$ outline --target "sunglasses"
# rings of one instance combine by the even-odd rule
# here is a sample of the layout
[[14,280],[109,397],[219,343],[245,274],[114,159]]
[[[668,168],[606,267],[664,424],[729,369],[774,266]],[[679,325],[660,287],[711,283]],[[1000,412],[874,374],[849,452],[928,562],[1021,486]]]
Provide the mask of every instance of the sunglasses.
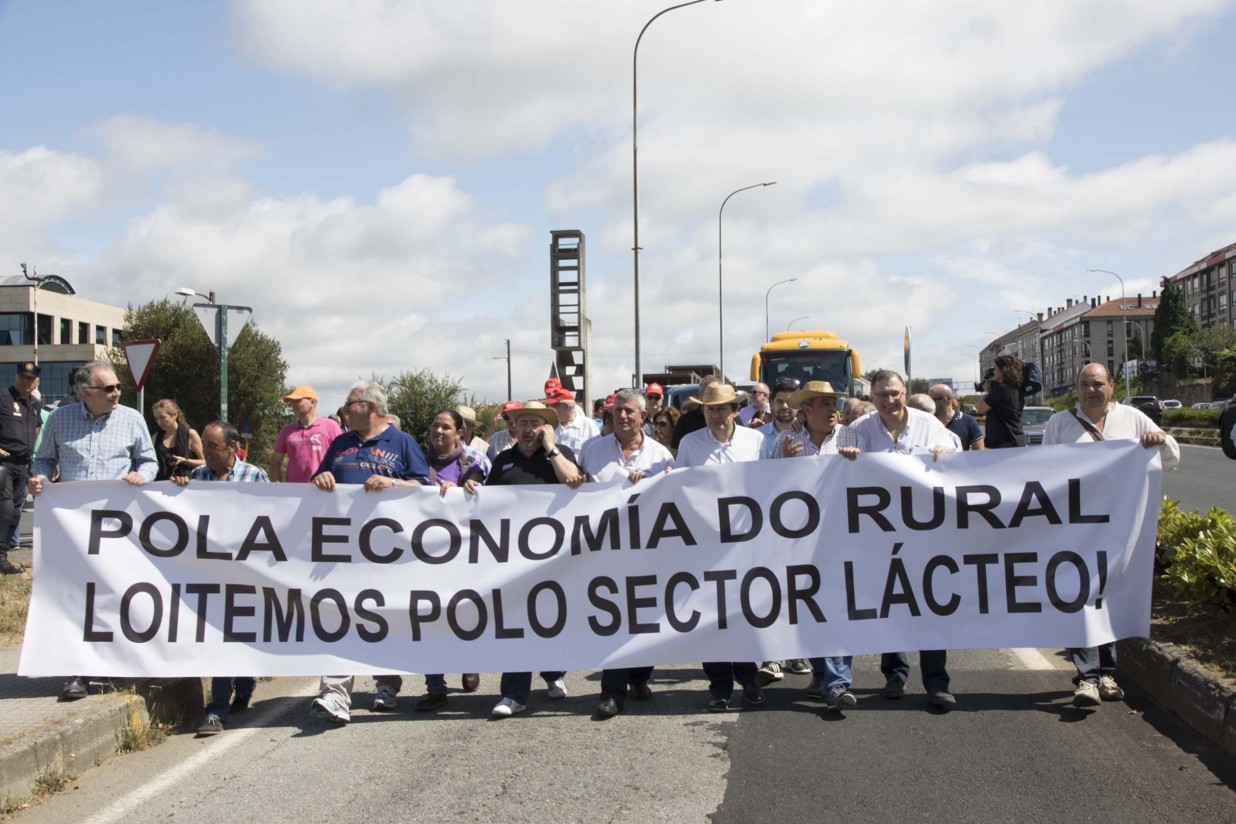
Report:
[[110,384],[106,385],[89,385],[85,388],[96,390],[100,390],[105,393],[108,394],[121,391],[121,386],[118,384]]

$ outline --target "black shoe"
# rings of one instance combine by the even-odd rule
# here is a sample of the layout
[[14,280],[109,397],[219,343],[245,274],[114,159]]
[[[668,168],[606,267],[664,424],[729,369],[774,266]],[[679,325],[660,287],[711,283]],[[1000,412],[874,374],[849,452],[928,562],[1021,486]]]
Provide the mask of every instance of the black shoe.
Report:
[[462,688],[464,692],[469,693],[475,692],[480,686],[480,673],[466,673],[462,675]]
[[431,692],[417,702],[415,708],[417,712],[429,712],[434,711],[446,705],[448,698],[447,693]]
[[8,560],[8,554],[7,550],[0,550],[0,574],[11,575],[20,574],[25,570],[19,565],[14,564]]
[[198,728],[197,733],[200,736],[209,736],[216,735],[224,731],[224,726],[221,720],[213,714],[207,715],[203,724]]
[[905,681],[894,676],[888,679],[884,688],[880,691],[880,695],[887,699],[899,699],[905,695]]
[[946,689],[937,689],[930,692],[929,697],[930,704],[945,710],[950,709],[956,705],[956,698]]
[[75,676],[66,681],[63,686],[61,695],[61,699],[69,701],[76,700],[86,697],[89,693],[88,685],[85,679],[80,676]]
[[764,703],[765,699],[763,688],[757,682],[751,682],[743,685],[743,700],[745,704],[758,705]]
[[252,696],[251,694],[243,695],[237,693],[230,705],[229,713],[241,712],[248,709]]
[[630,693],[632,698],[639,701],[645,701],[649,700],[654,696],[647,682],[642,683],[634,684],[630,685]]
[[602,718],[609,718],[618,715],[622,709],[614,697],[606,695],[602,697],[597,706],[597,715]]
[[710,700],[706,706],[707,711],[712,712],[725,712],[729,711],[729,703],[728,699],[716,698],[711,700]]

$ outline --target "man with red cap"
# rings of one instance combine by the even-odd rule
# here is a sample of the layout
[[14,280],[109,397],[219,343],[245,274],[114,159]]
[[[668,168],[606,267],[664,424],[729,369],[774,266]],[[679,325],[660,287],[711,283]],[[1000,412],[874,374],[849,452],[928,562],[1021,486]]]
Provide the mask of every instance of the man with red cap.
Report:
[[[486,455],[492,463],[498,454],[511,446],[513,442],[512,433],[513,413],[523,407],[519,401],[509,400],[502,407],[500,418],[507,424],[505,429],[494,429],[488,440],[489,445]],[[494,421],[496,425],[498,419]]]
[[277,438],[269,474],[270,481],[276,482],[283,481],[301,483],[309,482],[315,473],[332,441],[343,433],[340,425],[330,418],[320,417],[316,414],[318,395],[310,385],[295,386],[282,400],[291,406],[296,419],[281,430]]
[[589,416],[578,413],[574,393],[559,386],[547,394],[545,404],[555,410],[560,421],[555,433],[557,442],[570,448],[574,454],[578,454],[584,443],[600,434],[599,429]]
[[663,409],[664,391],[660,384],[651,383],[645,386],[644,392],[646,407],[643,426],[644,433],[649,437],[656,438],[654,417]]

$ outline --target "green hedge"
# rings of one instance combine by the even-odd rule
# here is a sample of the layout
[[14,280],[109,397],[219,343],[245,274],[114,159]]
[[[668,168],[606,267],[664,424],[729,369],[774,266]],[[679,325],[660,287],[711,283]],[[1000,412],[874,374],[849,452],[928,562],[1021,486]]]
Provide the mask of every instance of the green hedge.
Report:
[[1236,606],[1236,519],[1222,509],[1212,508],[1203,515],[1195,511],[1182,511],[1174,500],[1165,499],[1159,513],[1156,558],[1161,577],[1183,596],[1193,601],[1218,604],[1228,608]]
[[1223,409],[1200,409],[1182,408],[1165,410],[1163,418],[1163,426],[1170,427],[1218,428],[1220,418]]

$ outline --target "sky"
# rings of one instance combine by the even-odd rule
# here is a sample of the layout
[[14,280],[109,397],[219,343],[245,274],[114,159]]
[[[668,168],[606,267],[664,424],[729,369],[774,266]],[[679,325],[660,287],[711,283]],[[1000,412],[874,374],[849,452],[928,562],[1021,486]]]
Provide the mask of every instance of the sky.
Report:
[[[134,306],[188,287],[253,310],[253,323],[282,343],[289,385],[313,384],[329,406],[357,379],[428,369],[456,377],[479,401],[505,400],[508,338],[516,399],[537,398],[550,366],[549,246],[554,229],[584,232],[594,395],[631,384],[633,371],[632,49],[644,23],[673,2],[636,0],[236,0],[208,3],[67,0],[0,0],[0,101],[0,272],[15,276],[24,262],[66,278],[83,298]],[[914,376],[972,381],[977,349],[1035,313],[1083,296],[1119,297],[1120,283],[1093,268],[1120,272],[1129,295],[1157,290],[1159,279],[1236,240],[1236,107],[1229,105],[1236,60],[1236,0],[1047,0],[1037,3],[786,0],[706,0],[666,13],[649,26],[638,48],[641,370],[649,374],[668,364],[718,362],[718,216],[729,192],[772,180],[729,199],[723,214],[724,371],[741,383],[768,327],[832,330],[860,351],[864,368],[902,366],[902,329],[912,327]]]

